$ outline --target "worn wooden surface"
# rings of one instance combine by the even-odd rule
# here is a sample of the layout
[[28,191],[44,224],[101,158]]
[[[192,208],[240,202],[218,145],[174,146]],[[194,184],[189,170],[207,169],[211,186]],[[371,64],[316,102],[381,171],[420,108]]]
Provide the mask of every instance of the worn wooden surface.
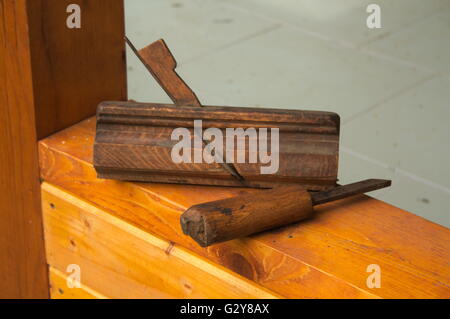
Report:
[[30,44],[28,40],[28,27],[26,1],[0,0],[0,7],[0,88],[0,205],[0,298],[48,298],[48,282],[45,258],[40,208],[39,175],[34,107],[35,103],[33,95],[32,78],[30,59]]
[[[339,132],[339,116],[333,113],[309,111],[295,111],[267,109],[218,107],[176,107],[169,105],[126,102],[103,102],[99,107],[97,115],[97,133],[94,151],[94,164],[100,177],[127,180],[234,186],[245,186],[268,187],[282,183],[302,184],[311,189],[324,189],[334,186],[337,179]],[[245,180],[244,184],[237,180],[218,163],[187,163],[175,164],[171,157],[172,147],[179,142],[170,140],[173,130],[179,127],[188,128],[192,137],[194,120],[202,120],[204,129],[211,127],[222,129],[224,139],[222,145],[226,145],[224,128],[279,128],[279,168],[276,173],[268,175],[261,174],[261,168],[271,164],[248,163],[250,155],[258,156],[258,152],[249,148],[248,138],[236,139],[234,147],[234,167]],[[236,163],[236,154],[240,149],[246,153],[246,163]],[[271,135],[268,134],[268,142],[270,150]],[[252,143],[259,144],[253,138]],[[194,162],[194,155],[190,158]]]
[[162,88],[177,106],[195,106],[200,107],[201,105],[196,95],[184,81],[176,72],[177,62],[163,39],[154,42],[138,51],[127,37],[127,42],[131,48]]
[[181,216],[180,221],[183,233],[190,236],[200,245],[204,247],[221,242],[243,237],[267,230],[294,223],[312,216],[313,210],[310,194],[298,185],[291,185],[277,187],[270,190],[263,190],[254,194],[248,194],[192,206]]
[[67,283],[68,279],[68,274],[58,270],[52,267],[49,267],[50,291],[50,298],[53,299],[108,299],[105,296],[82,284],[78,287],[69,288]]
[[[49,263],[53,268],[64,271],[69,264],[76,264],[80,266],[81,283],[107,296],[117,298],[276,298],[275,294],[236,274],[168,241],[160,239],[69,194],[45,182],[42,186],[42,199],[46,247]],[[97,273],[101,273],[103,268],[110,270],[98,278]],[[110,273],[107,280],[101,279]],[[127,279],[118,281],[118,277]]]
[[[29,30],[31,54],[31,64],[33,72],[33,88],[35,96],[36,122],[38,138],[42,138],[78,122],[83,119],[95,114],[97,104],[106,99],[126,100],[127,94],[124,31],[124,15],[123,0],[28,0],[27,5],[29,20]],[[68,29],[66,22],[69,15],[65,9],[71,4],[79,4],[81,11],[81,29]]]
[[[132,183],[97,179],[92,163],[92,148],[95,131],[95,119],[92,118],[40,142],[40,157],[42,178],[95,205],[107,212],[147,232],[173,242],[247,277],[267,288],[286,297],[299,298],[337,297],[342,298],[446,298],[450,297],[450,271],[448,265],[450,259],[449,230],[397,208],[366,196],[357,196],[318,207],[316,217],[303,223],[201,249],[192,239],[183,235],[179,223],[180,214],[194,204],[216,200],[259,190],[177,185]],[[371,289],[367,287],[366,281],[369,274],[365,271],[370,263],[381,266],[382,275],[381,288]]]

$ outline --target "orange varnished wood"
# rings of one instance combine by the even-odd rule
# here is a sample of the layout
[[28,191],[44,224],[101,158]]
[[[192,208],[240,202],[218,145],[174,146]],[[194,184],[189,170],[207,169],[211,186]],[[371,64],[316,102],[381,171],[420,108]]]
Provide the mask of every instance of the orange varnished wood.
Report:
[[[80,267],[80,285],[112,298],[248,298],[265,299],[280,298],[276,294],[233,272],[174,244],[146,232],[70,194],[47,183],[42,183],[42,204],[47,258],[51,267],[62,272],[66,271],[67,265],[75,264]],[[66,286],[66,293],[77,291]]]
[[107,299],[106,297],[92,289],[82,284],[78,287],[69,288],[67,284],[69,275],[52,267],[49,267],[50,291],[50,295],[51,299]]
[[[38,138],[42,138],[76,123],[95,114],[97,104],[106,99],[127,100],[124,30],[125,28],[123,0],[27,0],[27,6],[29,21],[29,31],[36,116],[36,127]],[[81,29],[71,29],[67,27],[66,20],[70,14],[65,11],[70,4],[76,4],[80,6],[81,14]]]
[[[124,21],[123,0],[0,0],[0,157],[0,298],[48,298],[49,290],[40,205],[39,174],[37,147],[38,140],[94,114],[98,103],[105,99],[126,99],[126,75],[124,41]],[[69,4],[79,4],[81,8],[81,29],[69,29],[65,23],[69,14],[65,11]]]
[[30,60],[30,45],[28,37],[28,24],[26,6],[26,0],[0,0],[0,7],[0,163],[0,298],[48,298],[48,282],[43,239],[39,189],[39,173],[35,124],[34,101]]
[[[246,238],[235,240],[206,248],[201,248],[188,237],[183,235],[179,225],[179,217],[185,209],[195,204],[229,197],[239,194],[259,191],[230,188],[134,183],[97,179],[92,164],[92,147],[95,130],[95,119],[92,118],[40,142],[40,157],[42,178],[94,204],[104,210],[150,233],[163,237],[231,269],[286,297],[297,298],[337,297],[344,298],[450,298],[450,271],[448,264],[450,257],[450,233],[448,229],[367,196],[358,196],[316,207],[316,217],[308,221]],[[366,284],[368,274],[366,270],[371,263],[381,266],[381,288],[369,289]]]

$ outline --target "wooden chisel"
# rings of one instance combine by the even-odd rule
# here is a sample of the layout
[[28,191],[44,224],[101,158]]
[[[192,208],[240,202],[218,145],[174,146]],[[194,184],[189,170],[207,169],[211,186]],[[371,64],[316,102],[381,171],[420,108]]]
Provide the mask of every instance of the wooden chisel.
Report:
[[343,186],[339,186],[331,190],[319,192],[309,192],[300,186],[295,185],[278,187],[270,190],[264,190],[254,194],[248,194],[231,198],[192,206],[181,216],[180,221],[183,232],[191,237],[204,248],[213,244],[246,236],[282,226],[292,224],[311,217],[314,213],[313,206],[341,199],[351,196],[391,186],[391,180],[369,179],[364,181]]

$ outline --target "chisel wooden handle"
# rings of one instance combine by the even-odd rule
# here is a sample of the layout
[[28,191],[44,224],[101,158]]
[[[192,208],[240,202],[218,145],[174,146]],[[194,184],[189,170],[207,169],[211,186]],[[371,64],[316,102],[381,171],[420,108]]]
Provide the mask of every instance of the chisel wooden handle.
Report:
[[310,195],[300,186],[293,186],[282,186],[269,190],[265,190],[255,194],[250,194],[193,206],[184,213],[181,218],[181,225],[184,233],[189,235],[203,247],[216,243],[229,240],[295,222],[309,217],[314,212]]
[[245,236],[301,221],[313,215],[313,206],[353,195],[370,191],[390,186],[391,181],[371,179],[357,183],[338,187],[329,191],[310,194],[300,186],[282,186],[269,190],[261,191],[255,194],[249,194],[227,199],[191,206],[181,217],[180,221],[183,232],[192,237],[200,246],[205,247],[217,243]]

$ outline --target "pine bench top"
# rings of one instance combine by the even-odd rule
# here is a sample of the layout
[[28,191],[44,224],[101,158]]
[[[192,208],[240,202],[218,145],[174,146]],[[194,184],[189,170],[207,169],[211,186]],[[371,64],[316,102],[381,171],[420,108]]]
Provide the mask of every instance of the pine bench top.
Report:
[[[74,195],[120,219],[144,231],[164,239],[172,245],[177,245],[252,280],[260,286],[286,298],[450,298],[450,232],[447,228],[365,195],[356,196],[336,202],[316,207],[316,217],[305,222],[201,249],[192,239],[182,234],[178,219],[185,209],[194,204],[230,197],[243,192],[255,192],[259,190],[240,189],[236,188],[122,182],[97,179],[92,163],[92,149],[95,130],[95,118],[93,117],[40,141],[39,150],[42,180]],[[366,283],[369,275],[366,268],[372,264],[379,265],[381,270],[381,288],[369,288]]]

